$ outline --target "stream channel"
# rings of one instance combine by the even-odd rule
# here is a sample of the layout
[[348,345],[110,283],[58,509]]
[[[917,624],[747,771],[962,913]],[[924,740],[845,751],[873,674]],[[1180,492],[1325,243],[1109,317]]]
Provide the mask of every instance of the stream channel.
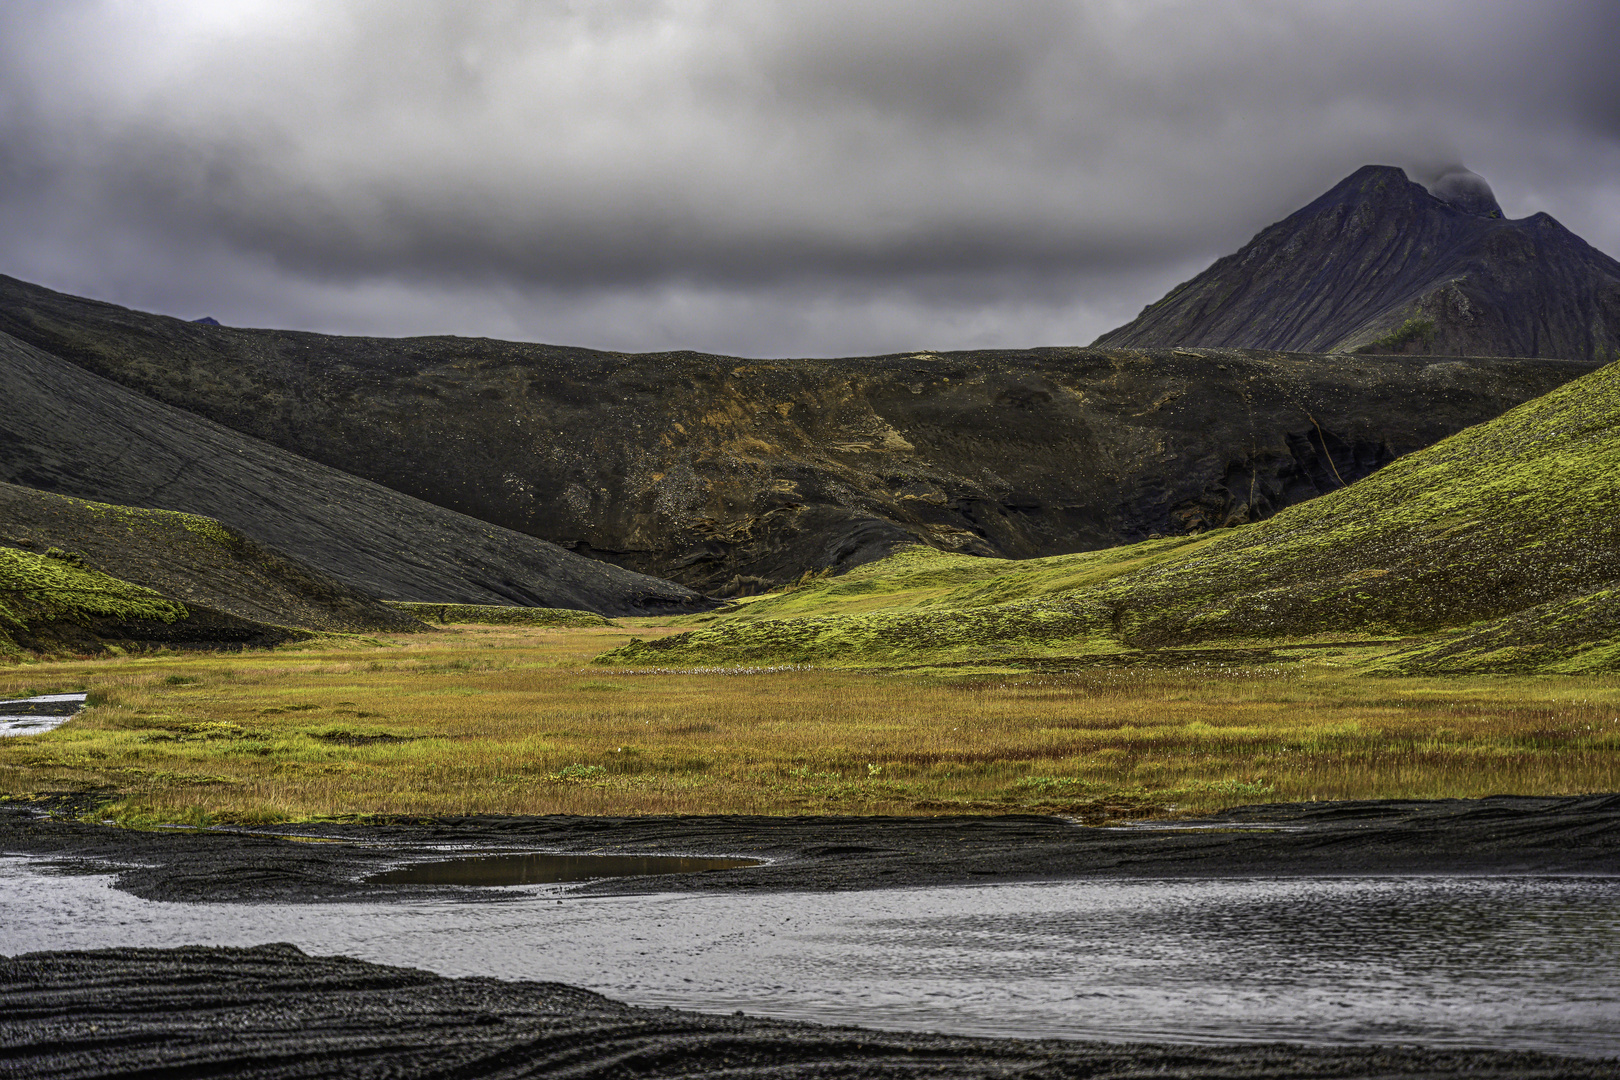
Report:
[[447,889],[444,898],[383,903],[187,904],[146,901],[113,888],[113,874],[66,872],[46,860],[0,857],[0,899],[6,913],[0,952],[140,946],[295,944],[311,954],[339,954],[450,975],[567,982],[634,1004],[959,1034],[1202,1043],[1281,1041],[1322,1045],[1394,1043],[1444,1047],[1520,1048],[1596,1057],[1620,1056],[1620,879],[1597,877],[1386,877],[1075,881],[812,893],[704,893],[582,896],[565,885],[535,884],[499,890],[502,902],[465,903],[466,889]]

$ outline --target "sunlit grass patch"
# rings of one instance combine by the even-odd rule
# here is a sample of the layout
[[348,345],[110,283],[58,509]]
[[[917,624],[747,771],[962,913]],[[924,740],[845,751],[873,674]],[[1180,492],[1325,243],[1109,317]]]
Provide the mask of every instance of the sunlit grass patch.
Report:
[[1311,664],[1160,670],[1109,668],[1063,673],[890,674],[829,670],[635,672],[586,667],[590,657],[628,638],[668,632],[647,622],[630,629],[481,628],[399,636],[386,649],[338,647],[34,664],[0,668],[0,695],[89,688],[93,704],[72,722],[47,735],[0,740],[0,790],[13,795],[66,791],[104,792],[109,816],[129,821],[263,821],[316,816],[491,813],[1069,813],[1084,820],[1205,811],[1237,803],[1326,798],[1438,797],[1615,790],[1620,759],[1620,679],[1609,677],[1366,678]]

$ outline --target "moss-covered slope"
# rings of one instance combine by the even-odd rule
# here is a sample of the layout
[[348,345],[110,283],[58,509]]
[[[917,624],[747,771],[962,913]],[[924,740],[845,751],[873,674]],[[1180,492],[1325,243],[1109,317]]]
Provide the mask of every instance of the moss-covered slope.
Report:
[[253,622],[323,631],[355,632],[420,628],[415,619],[323,573],[253,541],[213,519],[190,514],[101,503],[0,483],[0,546],[41,553],[53,547],[79,554],[86,565],[189,605],[204,607]]
[[389,606],[420,620],[443,625],[466,624],[551,628],[570,627],[608,627],[617,625],[610,620],[590,612],[572,609],[490,605],[442,604],[389,601]]
[[681,586],[636,574],[405,495],[326,465],[321,465],[126,389],[0,333],[0,480],[88,500],[206,515],[365,594],[390,599],[570,607],[616,614],[657,614],[706,610],[715,604]]
[[[1320,636],[1425,634],[1492,620],[1471,647],[1458,638],[1406,662],[1472,669],[1560,664],[1610,636],[1608,589],[1620,570],[1620,365],[1611,365],[1488,422],[1405,458],[1345,489],[1246,527],[1224,530],[1192,543],[1143,544],[1079,557],[984,565],[982,579],[953,581],[935,558],[932,571],[904,562],[872,568],[873,592],[892,592],[893,601],[859,613],[811,615],[815,597],[789,595],[752,605],[747,614],[686,635],[627,646],[606,659],[636,662],[830,661],[845,662],[984,658]],[[853,611],[850,584],[823,588],[821,611]],[[1610,661],[1591,653],[1583,663],[1606,667]],[[1503,652],[1540,642],[1540,651]]]
[[192,609],[143,586],[127,582],[84,565],[81,556],[55,549],[42,554],[0,546],[0,656],[14,658],[27,653],[91,653],[122,645],[197,645],[215,646],[270,645],[302,636],[298,631],[265,625],[203,608]]

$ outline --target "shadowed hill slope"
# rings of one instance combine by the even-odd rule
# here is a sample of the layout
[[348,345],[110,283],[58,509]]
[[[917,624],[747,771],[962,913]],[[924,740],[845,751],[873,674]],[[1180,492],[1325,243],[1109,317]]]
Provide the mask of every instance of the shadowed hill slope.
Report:
[[152,646],[206,648],[266,647],[312,636],[300,630],[261,623],[203,607],[188,607],[154,591],[85,566],[76,555],[53,549],[44,555],[0,545],[0,658],[15,660],[27,655],[87,655],[117,648]]
[[[0,277],[0,329],[150,397],[410,495],[625,566],[721,594],[746,593],[796,579],[807,569],[849,568],[916,542],[968,554],[1022,558],[1083,550],[1256,519],[1356,480],[1379,466],[1592,370],[1576,362],[1282,355],[1274,353],[1045,349],[818,360],[753,361],[689,353],[627,355],[476,339],[373,339],[203,326],[78,299]],[[169,475],[156,465],[139,496],[26,478],[27,458],[10,452],[9,478],[55,490],[141,504]],[[312,553],[271,536],[269,541],[319,565]],[[196,508],[251,531],[223,509]]]
[[688,589],[564,551],[540,540],[466,517],[326,466],[316,464],[196,416],[156,402],[0,333],[0,481],[126,506],[178,510],[212,517],[259,543],[284,552],[366,593],[385,599],[580,608],[615,615],[701,610],[712,605]]
[[1367,166],[1144,310],[1134,322],[1098,337],[1095,347],[1235,347],[1323,352],[1350,351],[1543,357],[1604,361],[1615,359],[1620,345],[1620,263],[1591,247],[1543,212],[1521,220],[1503,220],[1493,198],[1438,198],[1393,167]]
[[[1168,541],[1033,563],[977,567],[896,563],[889,590],[898,594],[883,607],[856,614],[848,582],[826,586],[845,614],[769,619],[769,604],[785,614],[814,610],[815,598],[777,597],[750,605],[751,621],[738,619],[690,634],[627,646],[606,659],[626,662],[879,661],[1038,655],[1336,635],[1442,634],[1390,659],[1389,670],[1608,670],[1620,663],[1620,625],[1614,620],[1620,566],[1620,365],[1611,365],[1490,421],[1402,459],[1356,484],[1253,525],[1187,541]],[[884,590],[885,565],[865,571],[873,592]]]
[[0,545],[41,554],[53,548],[82,556],[83,565],[162,594],[167,599],[261,623],[325,631],[411,630],[421,626],[414,618],[327,575],[293,561],[208,518],[186,514],[97,503],[0,483]]

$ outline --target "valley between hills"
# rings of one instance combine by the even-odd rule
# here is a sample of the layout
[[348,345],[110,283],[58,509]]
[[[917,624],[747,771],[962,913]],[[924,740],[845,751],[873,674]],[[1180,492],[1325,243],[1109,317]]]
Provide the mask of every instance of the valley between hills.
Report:
[[[1396,169],[1367,167],[1090,346],[829,359],[627,354],[480,339],[344,337],[182,322],[0,277],[0,848],[21,955],[0,958],[0,1042],[37,1075],[406,1075],[821,1076],[1612,1077],[1613,881],[1620,867],[1620,266],[1544,215],[1505,221],[1487,187],[1425,190]],[[1008,964],[1068,1012],[1010,1030],[1031,1012]],[[908,963],[932,973],[878,996],[839,997]],[[982,1008],[994,1017],[972,1037],[914,1030]],[[1125,987],[1075,990],[1069,967]]]
[[[0,462],[0,697],[87,688],[89,707],[49,736],[0,742],[0,789],[15,798],[62,799],[129,823],[457,813],[1066,813],[1085,820],[1198,813],[1250,802],[1571,794],[1613,790],[1620,761],[1617,494],[1620,400],[1608,306],[1620,268],[1547,219],[1504,223],[1493,201],[1449,204],[1389,169],[1365,169],[1253,242],[1265,267],[1228,300],[1239,317],[1306,266],[1383,255],[1404,265],[1372,303],[1332,275],[1317,275],[1315,342],[1342,341],[1341,352],[1294,354],[1180,323],[1186,344],[777,362],[682,354],[635,356],[464,339],[349,339],[184,323],[0,279],[0,374],[8,434]],[[1535,323],[1548,273],[1583,281],[1530,356],[1443,356],[1368,347],[1366,326],[1402,325],[1429,300],[1436,274],[1467,287],[1462,267],[1500,292],[1497,315]],[[1103,342],[1138,340],[1221,273],[1227,259]],[[1543,244],[1539,273],[1491,255],[1526,228]],[[1426,342],[1517,352],[1520,338],[1424,338]]]

